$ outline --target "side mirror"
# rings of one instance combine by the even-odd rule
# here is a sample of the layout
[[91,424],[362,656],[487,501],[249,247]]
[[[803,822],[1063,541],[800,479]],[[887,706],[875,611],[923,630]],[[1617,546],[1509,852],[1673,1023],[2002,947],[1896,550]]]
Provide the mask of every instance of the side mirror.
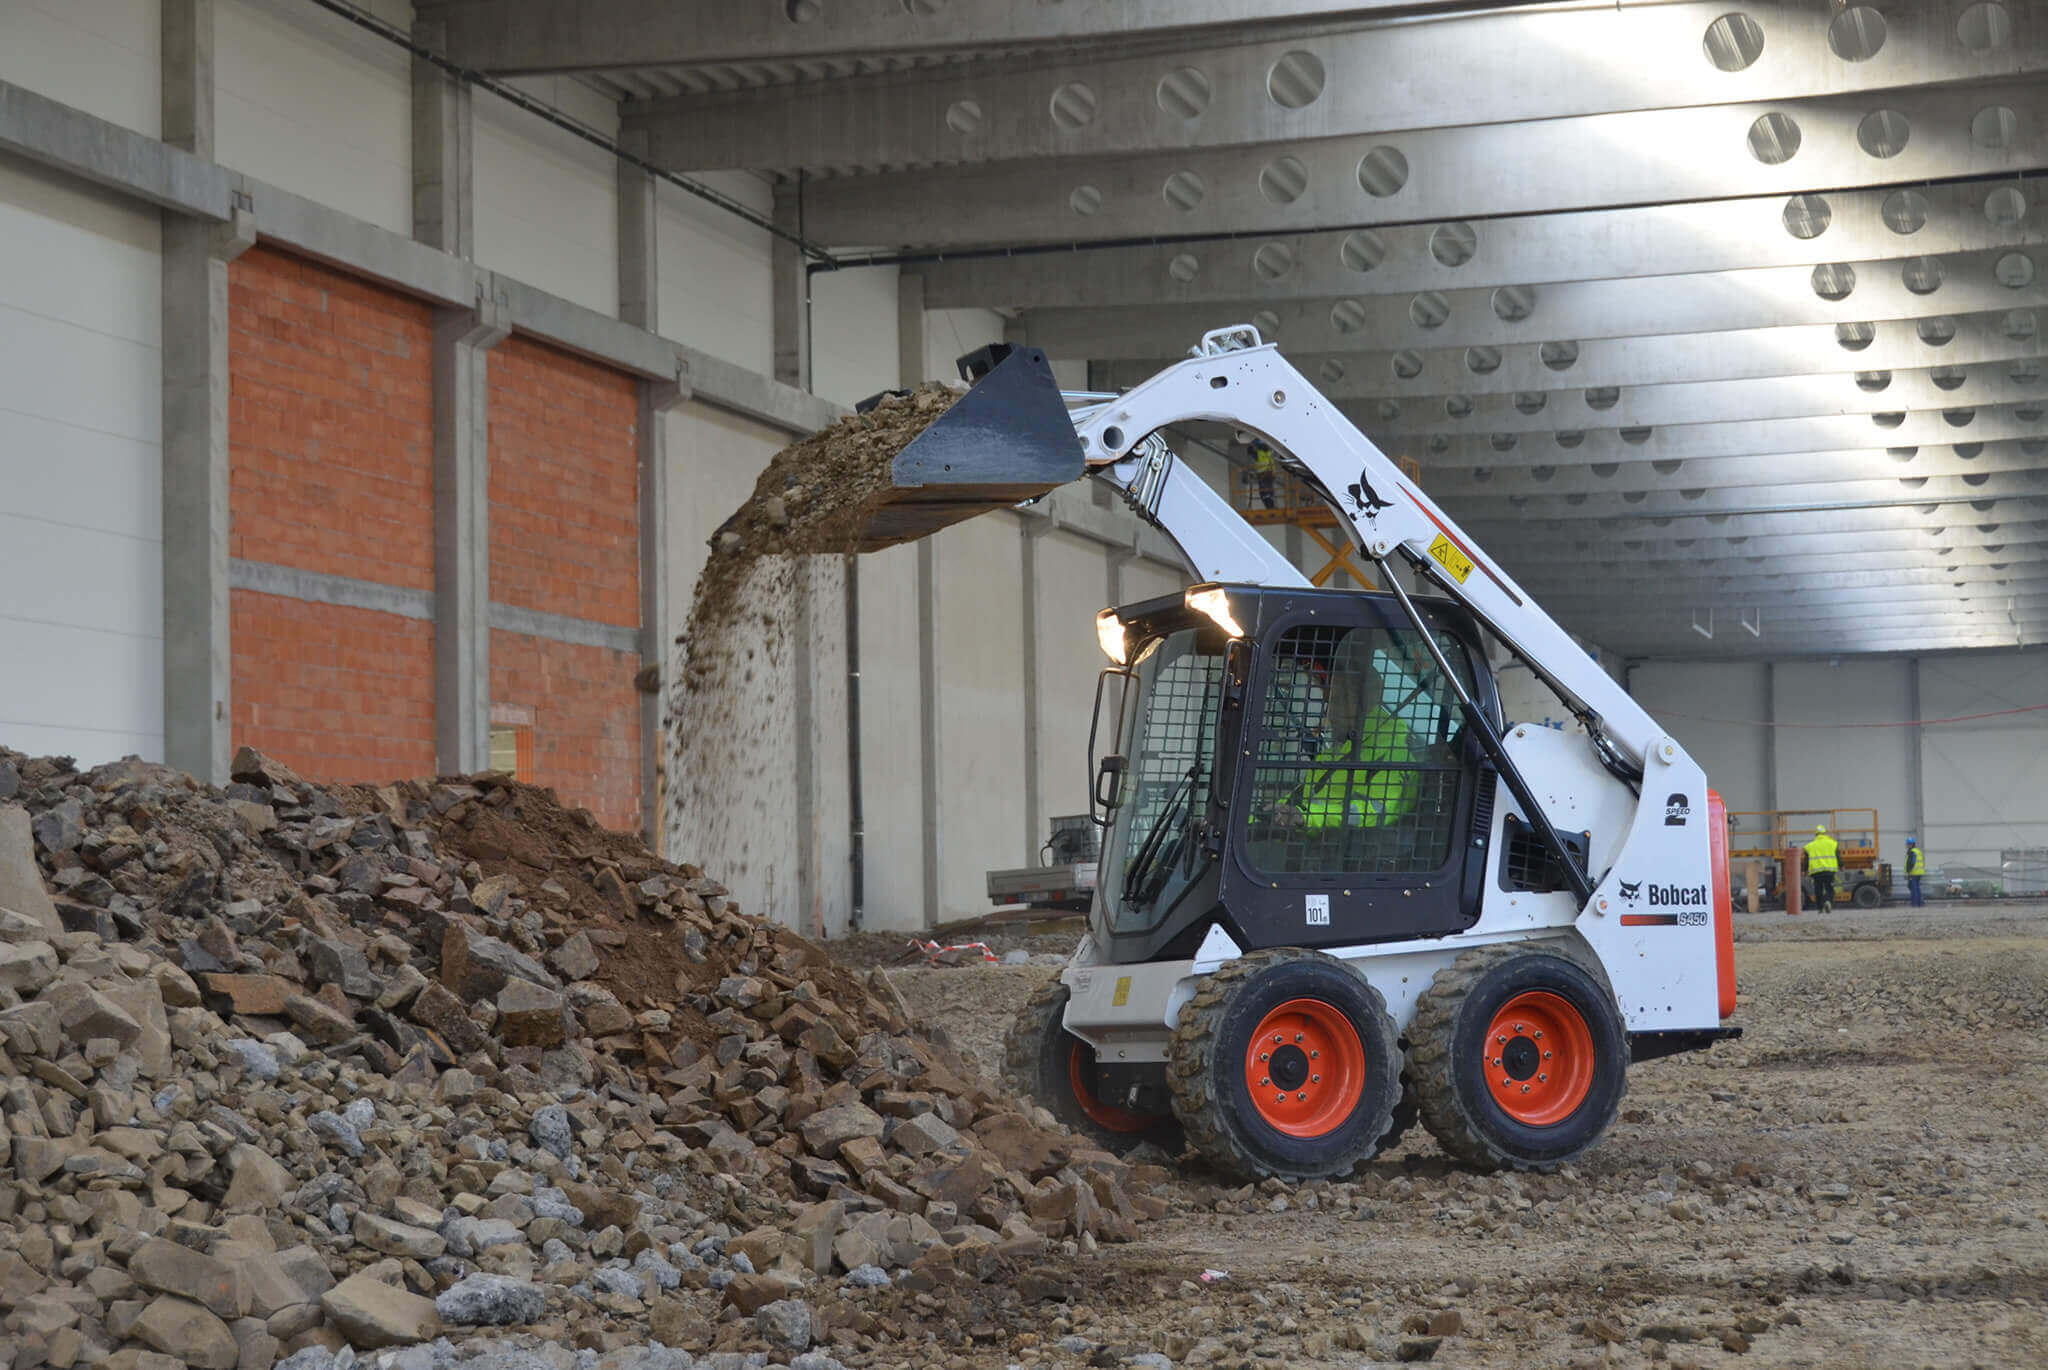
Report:
[[[1123,777],[1127,768],[1127,758],[1116,751],[1097,759],[1098,741],[1105,741],[1111,747],[1121,746],[1126,720],[1126,712],[1136,681],[1135,675],[1126,668],[1110,667],[1099,672],[1088,743],[1091,772],[1091,820],[1098,826],[1106,828],[1123,798]],[[1105,702],[1111,706],[1105,717]]]
[[1101,758],[1095,778],[1094,803],[1104,814],[1105,819],[1123,803],[1123,783],[1128,760],[1121,754],[1110,754]]

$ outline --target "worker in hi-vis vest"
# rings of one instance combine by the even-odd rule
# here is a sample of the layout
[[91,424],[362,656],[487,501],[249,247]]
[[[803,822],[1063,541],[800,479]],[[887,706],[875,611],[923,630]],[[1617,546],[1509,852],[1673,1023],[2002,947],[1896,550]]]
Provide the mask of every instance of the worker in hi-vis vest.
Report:
[[1812,876],[1814,884],[1814,900],[1817,911],[1827,913],[1833,910],[1835,874],[1838,869],[1838,843],[1831,837],[1824,824],[1815,826],[1816,836],[1805,845],[1808,873]]
[[1276,508],[1276,488],[1277,454],[1272,446],[1262,438],[1254,438],[1250,444],[1249,450],[1253,465],[1252,478],[1260,501],[1267,510]]
[[1910,894],[1910,907],[1923,907],[1922,879],[1925,873],[1924,853],[1912,838],[1906,840],[1906,853],[1905,872]]

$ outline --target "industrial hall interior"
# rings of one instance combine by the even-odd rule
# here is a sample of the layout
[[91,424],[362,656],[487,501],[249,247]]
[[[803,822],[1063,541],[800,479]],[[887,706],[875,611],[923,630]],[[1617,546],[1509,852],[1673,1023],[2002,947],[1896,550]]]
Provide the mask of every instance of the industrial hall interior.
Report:
[[2048,0],[0,0],[0,1370],[686,1370],[691,1366],[1816,1366],[2048,1363],[2039,1029],[2048,989]]

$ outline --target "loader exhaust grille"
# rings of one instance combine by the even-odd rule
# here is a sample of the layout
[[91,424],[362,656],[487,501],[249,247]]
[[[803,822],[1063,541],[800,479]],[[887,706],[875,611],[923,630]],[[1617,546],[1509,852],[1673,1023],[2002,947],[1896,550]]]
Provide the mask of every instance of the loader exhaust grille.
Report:
[[[1503,829],[1506,851],[1500,869],[1500,889],[1511,892],[1549,892],[1570,890],[1571,885],[1564,871],[1535,830],[1515,815],[1509,814],[1504,820]],[[1583,870],[1587,857],[1590,835],[1560,831],[1559,837]]]

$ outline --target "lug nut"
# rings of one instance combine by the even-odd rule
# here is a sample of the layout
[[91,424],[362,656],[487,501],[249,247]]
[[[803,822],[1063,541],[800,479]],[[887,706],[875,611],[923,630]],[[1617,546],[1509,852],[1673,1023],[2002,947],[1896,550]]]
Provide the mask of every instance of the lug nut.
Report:
[[1305,1092],[1300,1092],[1297,1096],[1298,1101],[1304,1101],[1305,1103],[1306,1096]]
[[1320,1083],[1320,1075],[1311,1075],[1311,1083]]

